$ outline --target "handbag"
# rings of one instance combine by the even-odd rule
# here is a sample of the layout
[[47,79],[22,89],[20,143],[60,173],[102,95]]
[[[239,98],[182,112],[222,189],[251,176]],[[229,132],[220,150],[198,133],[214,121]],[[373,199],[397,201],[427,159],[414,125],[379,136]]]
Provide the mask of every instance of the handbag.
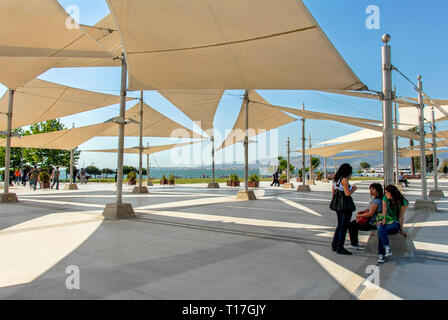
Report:
[[[367,217],[362,216],[362,217],[357,216],[356,219],[356,223],[361,226],[366,226],[368,223],[369,218]],[[361,213],[367,213],[368,211],[369,210],[366,210],[358,212],[358,214]]]
[[334,192],[332,199],[330,203],[330,209],[334,211],[352,212],[356,210],[356,207],[353,200],[351,196],[346,196],[344,192],[338,189],[335,189]]

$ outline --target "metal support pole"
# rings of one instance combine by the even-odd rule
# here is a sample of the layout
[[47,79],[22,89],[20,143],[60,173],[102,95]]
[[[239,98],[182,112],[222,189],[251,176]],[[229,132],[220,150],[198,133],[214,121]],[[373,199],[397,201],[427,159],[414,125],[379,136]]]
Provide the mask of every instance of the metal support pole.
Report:
[[437,151],[436,132],[435,113],[434,107],[432,107],[432,134],[433,154],[433,162],[434,182],[434,190],[438,190],[438,177],[437,166],[438,168],[437,161]]
[[[312,166],[312,156],[310,153],[309,158],[309,167],[310,177],[310,181],[313,181],[314,179],[314,168]],[[309,148],[311,151],[312,146],[311,141],[311,136],[310,134],[309,143]]]
[[337,161],[338,160],[334,159],[334,174],[336,174],[337,170]]
[[382,48],[382,76],[383,98],[383,155],[384,177],[384,185],[386,186],[394,183],[393,174],[393,156],[394,152],[393,139],[393,130],[392,103],[393,99],[392,84],[392,74],[391,51],[391,47],[387,45],[391,37],[388,35],[383,35],[382,39],[385,44]]
[[[305,156],[306,158],[305,151],[305,118],[302,118],[302,185],[305,186],[306,184],[306,180],[305,182],[306,176],[306,171]],[[305,110],[305,105],[303,102],[302,107],[302,109]]]
[[73,183],[74,167],[74,150],[72,150],[74,149],[70,150],[70,179],[69,184],[72,184]]
[[121,60],[122,62],[121,85],[120,113],[119,116],[118,144],[117,175],[117,189],[116,204],[122,204],[123,175],[123,164],[124,144],[125,122],[126,93],[127,73],[127,65],[124,53],[123,51]]
[[142,167],[143,165],[143,113],[144,115],[143,108],[143,91],[141,91],[140,102],[140,122],[139,143],[139,188],[141,189],[143,185],[143,171]]
[[327,166],[326,159],[328,158],[324,157],[323,160],[324,158],[324,179],[327,179]]
[[[150,175],[149,168],[150,164],[149,157],[149,152],[147,155],[147,160],[146,158],[147,162],[147,181],[149,181]],[[149,144],[148,142],[148,146],[149,148]]]
[[[423,97],[420,90],[418,93],[418,102],[420,106],[419,109],[419,118],[420,140],[420,154],[421,174],[421,178],[422,196],[423,200],[427,200],[427,193],[426,170],[426,144],[425,139],[424,120],[424,102]],[[418,87],[421,91],[423,88],[421,77],[422,76],[418,76]]]
[[[398,177],[399,173],[399,157],[398,140],[398,136],[395,132],[394,136],[395,148],[394,146],[395,152],[395,185],[397,185],[398,187],[399,181]],[[394,115],[395,129],[398,130],[397,109],[397,102],[395,98],[394,101]],[[394,85],[394,97],[396,97],[396,88]]]
[[289,185],[290,181],[290,140],[288,136],[287,145],[287,182]]
[[244,140],[245,156],[245,192],[248,192],[248,142],[249,112],[249,93],[247,89],[244,96],[245,102],[245,136]]
[[215,145],[214,136],[211,137],[212,147],[212,184],[215,184]]
[[5,151],[5,162],[4,185],[4,194],[8,194],[9,192],[10,174],[10,159],[11,147],[12,125],[12,118],[13,106],[14,94],[14,90],[9,90],[9,101],[8,105],[7,124],[6,146]]

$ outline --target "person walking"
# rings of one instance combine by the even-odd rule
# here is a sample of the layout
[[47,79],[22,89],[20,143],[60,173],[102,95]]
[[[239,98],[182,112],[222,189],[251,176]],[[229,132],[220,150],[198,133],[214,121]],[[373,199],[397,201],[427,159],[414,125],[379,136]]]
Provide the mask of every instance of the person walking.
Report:
[[372,199],[370,203],[369,209],[364,210],[357,213],[356,219],[350,222],[348,229],[351,244],[350,248],[356,250],[360,250],[358,236],[359,230],[368,231],[376,229],[376,218],[378,213],[379,215],[382,211],[383,187],[378,183],[372,183],[369,188]]
[[39,177],[40,170],[36,167],[38,166],[34,166],[34,167],[30,173],[30,186],[32,183],[33,190],[35,191],[37,187],[37,184]]
[[388,185],[385,189],[385,194],[383,198],[382,210],[382,214],[378,214],[376,221],[378,232],[378,263],[382,263],[386,261],[385,258],[392,256],[392,251],[390,247],[388,236],[390,234],[395,234],[399,232],[406,238],[408,234],[403,230],[404,222],[404,215],[409,203],[407,199],[403,196],[396,186],[392,185]]
[[277,168],[273,174],[273,183],[272,181],[271,186],[276,185],[280,186],[279,179],[278,181],[279,177],[278,171]]
[[56,184],[56,190],[59,190],[59,183],[60,171],[58,165],[54,171],[53,169],[52,176],[52,180],[53,182],[51,186],[51,190]]
[[[344,248],[345,240],[352,214],[353,211],[347,208],[342,208],[336,211],[337,215],[337,226],[333,237],[332,246],[332,250],[337,252],[338,254],[351,255],[352,253]],[[353,170],[350,164],[344,162],[339,168],[335,175],[332,187],[332,195],[334,196],[336,190],[342,191],[345,197],[351,198],[348,200],[352,202],[351,196],[357,189],[356,185],[350,186],[349,181]]]

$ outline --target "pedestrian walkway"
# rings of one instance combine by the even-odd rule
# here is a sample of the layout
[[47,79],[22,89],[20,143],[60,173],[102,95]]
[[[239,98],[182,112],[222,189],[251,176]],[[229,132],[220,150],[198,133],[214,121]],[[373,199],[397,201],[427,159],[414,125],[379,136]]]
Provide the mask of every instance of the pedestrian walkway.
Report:
[[[379,266],[378,284],[369,285],[366,281],[376,264],[376,256],[357,251],[351,256],[338,255],[331,251],[330,243],[336,223],[336,216],[329,208],[331,184],[317,182],[310,193],[299,193],[292,190],[270,187],[268,182],[262,182],[260,188],[255,189],[257,201],[241,201],[236,199],[237,188],[207,189],[206,185],[149,186],[149,194],[132,194],[132,187],[124,186],[123,202],[132,203],[137,219],[116,221],[102,220],[102,208],[115,200],[115,185],[89,183],[81,186],[78,191],[58,190],[38,190],[34,192],[26,188],[15,188],[21,203],[0,206],[0,250],[2,257],[0,264],[0,299],[361,299],[448,299],[448,283],[448,200],[442,199],[436,202],[440,211],[433,213],[422,213],[409,209],[406,214],[406,227],[413,233],[417,254],[415,259],[392,257],[391,261]],[[356,182],[359,188],[354,197],[358,210],[366,208],[370,200],[368,192],[369,181]],[[405,188],[405,195],[410,201],[410,209],[419,197],[419,181],[411,180],[410,188]],[[79,270],[79,289],[70,289],[74,275],[73,270]],[[368,232],[361,232],[361,245],[365,245],[368,238]],[[443,191],[448,192],[448,180],[441,180]]]

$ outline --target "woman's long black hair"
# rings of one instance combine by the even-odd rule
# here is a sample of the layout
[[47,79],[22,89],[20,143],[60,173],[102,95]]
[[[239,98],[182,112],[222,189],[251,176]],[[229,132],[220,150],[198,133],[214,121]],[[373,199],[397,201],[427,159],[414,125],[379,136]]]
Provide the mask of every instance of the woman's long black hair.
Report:
[[387,187],[386,185],[385,191],[387,191],[391,194],[392,200],[391,206],[395,207],[398,210],[400,206],[404,203],[403,198],[404,200],[404,197],[395,185],[388,185]]
[[372,188],[376,190],[377,192],[377,196],[374,198],[378,199],[382,199],[384,195],[382,185],[378,183],[372,183],[369,188],[370,189]]
[[334,181],[338,182],[340,178],[347,178],[351,177],[352,173],[352,169],[353,170],[350,164],[346,163],[345,163],[341,165],[337,171],[334,177]]

